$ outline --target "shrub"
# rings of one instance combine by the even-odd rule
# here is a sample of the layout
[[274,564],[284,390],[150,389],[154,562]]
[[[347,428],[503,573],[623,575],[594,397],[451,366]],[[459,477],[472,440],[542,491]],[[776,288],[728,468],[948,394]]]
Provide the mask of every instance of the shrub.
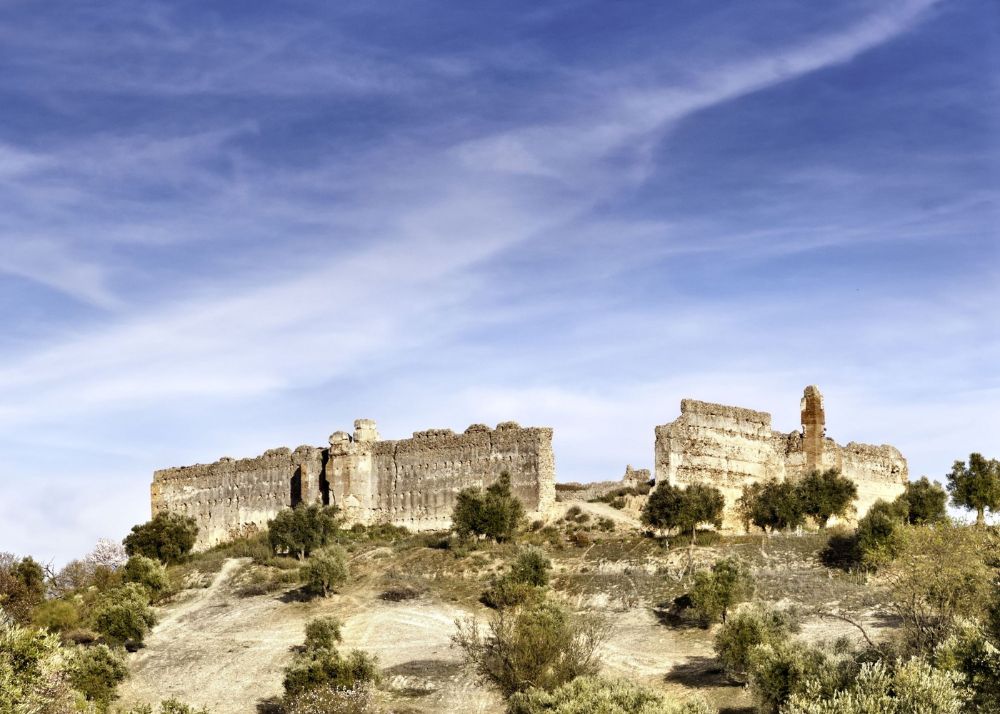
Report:
[[498,479],[483,492],[474,488],[463,489],[458,495],[452,516],[454,530],[463,538],[471,535],[484,536],[497,542],[505,542],[513,539],[524,517],[524,508],[520,501],[512,494],[510,474],[503,472]]
[[864,663],[852,684],[831,694],[826,694],[821,684],[814,681],[806,681],[802,692],[792,694],[782,712],[787,714],[958,714],[963,711],[965,695],[960,685],[960,674],[935,669],[922,659],[912,659],[893,670],[884,662]]
[[313,551],[330,543],[337,530],[337,508],[332,506],[306,505],[300,504],[294,508],[280,511],[274,519],[268,522],[268,536],[270,544],[275,554],[285,553],[296,556],[300,560],[307,558]]
[[805,515],[812,517],[821,528],[825,528],[830,518],[835,516],[842,517],[852,509],[852,504],[857,495],[857,486],[853,481],[841,475],[839,469],[829,469],[822,472],[815,470],[811,471],[796,484],[797,495]]
[[525,604],[530,601],[539,599],[542,595],[541,589],[526,583],[516,581],[508,575],[499,579],[481,595],[480,601],[485,605],[498,610]]
[[192,550],[197,538],[198,528],[193,518],[170,512],[162,512],[155,515],[150,521],[133,527],[130,534],[123,541],[126,552],[129,557],[140,555],[158,560],[166,564],[179,562]]
[[605,532],[613,532],[616,527],[615,523],[611,518],[602,517],[598,520],[597,525],[599,529]]
[[542,551],[536,548],[529,548],[524,550],[519,554],[511,567],[510,577],[517,582],[539,587],[545,587],[549,580],[549,572],[552,568],[552,564]]
[[163,596],[169,590],[169,582],[165,568],[159,561],[141,555],[137,555],[130,558],[121,570],[123,583],[137,583],[145,588],[149,594],[151,600],[155,601]]
[[977,624],[970,622],[962,622],[952,633],[949,638],[936,649],[933,655],[933,663],[936,668],[948,671],[957,671],[963,676],[969,699],[968,710],[983,714],[1000,714],[1000,649]]
[[791,696],[804,692],[808,681],[812,683],[812,690],[819,693],[832,694],[842,682],[836,664],[819,649],[800,643],[789,641],[780,641],[760,644],[750,649],[748,667],[748,680],[759,712],[763,714],[777,714],[783,705]]
[[456,623],[457,631],[452,640],[463,650],[467,661],[474,665],[481,678],[495,686],[506,696],[532,688],[551,691],[579,676],[596,674],[600,666],[596,651],[607,635],[607,628],[601,621],[572,615],[555,603],[542,601],[529,606],[499,610],[489,621],[487,634],[482,633],[475,620],[471,618]]
[[900,618],[905,642],[917,654],[929,654],[950,635],[959,622],[965,620],[986,621],[993,593],[993,580],[997,574],[984,561],[991,550],[988,538],[982,529],[956,526],[948,521],[937,525],[906,528],[901,535],[895,561],[886,569],[885,577],[889,584],[890,596],[887,608]]
[[747,566],[739,560],[730,558],[717,561],[710,571],[702,570],[695,574],[693,586],[690,594],[691,606],[705,626],[720,621],[725,623],[730,610],[734,605],[752,598],[754,590],[754,584],[752,576]]
[[905,501],[898,501],[891,503],[878,499],[859,522],[856,534],[858,556],[861,564],[867,569],[875,570],[891,562],[898,554],[902,546],[905,526],[908,519],[908,508]]
[[0,609],[0,712],[32,714],[36,712],[58,714],[74,711],[74,694],[69,684],[66,669],[66,659],[57,637],[34,628],[18,625]]
[[321,649],[307,652],[295,658],[285,671],[284,688],[287,696],[293,698],[313,689],[324,688],[352,689],[360,685],[378,682],[381,678],[376,658],[358,650],[353,650],[345,658],[335,650]]
[[134,583],[129,583],[104,592],[96,604],[92,614],[93,627],[108,642],[115,645],[140,645],[145,637],[155,623],[155,616],[149,606],[147,593],[143,587]]
[[306,624],[304,648],[309,651],[326,650],[335,650],[337,645],[342,640],[341,629],[342,623],[335,617],[314,618]]
[[43,602],[34,610],[32,620],[35,625],[53,632],[61,632],[79,627],[81,617],[78,606],[72,600],[54,599]]
[[69,677],[74,688],[83,694],[88,701],[92,701],[100,712],[107,711],[111,703],[117,699],[117,687],[129,674],[127,664],[123,654],[104,645],[96,645],[92,647],[79,648],[72,660],[69,670]]
[[625,679],[609,679],[593,676],[582,676],[558,687],[551,692],[536,688],[524,693],[516,693],[511,697],[508,708],[508,714],[582,714],[592,712],[602,714],[713,714],[713,710],[700,699],[686,702],[671,702],[661,693]]
[[325,597],[347,582],[348,570],[346,559],[346,551],[338,546],[330,546],[314,553],[307,564],[301,570],[301,578],[308,593],[314,595]]
[[793,627],[785,614],[775,611],[768,611],[757,608],[749,608],[734,613],[718,631],[714,641],[714,649],[721,664],[728,675],[733,679],[740,682],[746,682],[753,649],[759,645],[778,644],[787,638]]

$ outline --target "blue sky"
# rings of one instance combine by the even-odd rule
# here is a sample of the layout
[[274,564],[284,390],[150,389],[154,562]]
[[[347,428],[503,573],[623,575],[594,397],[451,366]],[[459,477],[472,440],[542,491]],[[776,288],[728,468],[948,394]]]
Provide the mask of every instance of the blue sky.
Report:
[[776,429],[796,429],[801,389],[814,382],[825,392],[829,434],[838,440],[896,444],[910,460],[911,473],[939,478],[973,449],[1000,457],[1000,241],[997,233],[1000,142],[1000,12],[987,0],[803,2],[302,2],[248,5],[236,2],[8,2],[0,10],[0,549],[62,561],[148,517],[148,486],[154,468],[256,454],[276,445],[317,444],[358,417],[375,418],[384,437],[403,438],[414,430],[508,420],[553,427],[560,480],[617,478],[627,464],[652,467],[653,426],[676,418],[682,396],[772,411]]

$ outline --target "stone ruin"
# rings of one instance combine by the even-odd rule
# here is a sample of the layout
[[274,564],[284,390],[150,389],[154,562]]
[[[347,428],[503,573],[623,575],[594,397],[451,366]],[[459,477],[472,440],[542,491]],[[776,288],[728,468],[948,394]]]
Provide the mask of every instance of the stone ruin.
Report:
[[[415,530],[449,529],[455,497],[462,488],[490,486],[504,471],[511,475],[513,493],[523,502],[530,519],[546,519],[557,501],[551,428],[522,428],[514,422],[503,422],[494,429],[476,423],[459,435],[446,428],[417,432],[409,440],[381,440],[373,420],[357,419],[353,433],[335,432],[326,447],[274,448],[257,457],[156,471],[151,489],[153,514],[166,510],[194,517],[199,527],[198,549],[263,528],[280,510],[300,503],[337,505],[349,524],[393,524]],[[682,485],[705,482],[722,490],[727,502],[723,528],[742,530],[734,506],[745,485],[768,478],[795,479],[814,469],[836,468],[857,484],[856,516],[861,517],[877,499],[891,500],[903,492],[908,477],[906,460],[895,447],[850,443],[842,447],[826,436],[823,398],[816,386],[806,387],[801,404],[802,430],[788,433],[773,431],[769,413],[687,399],[681,401],[681,416],[672,423],[655,427],[655,482]],[[590,500],[623,488],[636,488],[650,481],[649,470],[628,467],[623,480],[581,484],[559,484],[560,501]]]
[[837,469],[857,484],[856,517],[862,517],[877,499],[893,500],[903,492],[908,479],[907,461],[897,449],[888,445],[876,446],[852,442],[843,447],[826,436],[823,398],[817,386],[808,386],[804,391],[800,406],[802,430],[786,433],[771,430],[771,414],[743,408],[685,399],[681,401],[681,416],[673,422],[655,428],[655,482],[684,486],[694,483],[705,483],[719,488],[725,496],[727,505],[723,525],[724,529],[743,530],[734,507],[744,486],[768,478],[783,480],[796,479],[813,470]]
[[409,440],[380,440],[374,420],[357,419],[353,434],[337,432],[330,436],[328,447],[301,446],[292,451],[287,448],[272,449],[257,457],[237,460],[226,457],[212,464],[167,469],[155,472],[151,492],[153,513],[169,511],[194,517],[199,527],[197,548],[202,549],[263,527],[282,509],[300,504],[337,504],[349,524],[387,523],[416,530],[449,529],[454,500],[461,488],[490,486],[504,471],[511,476],[512,492],[521,500],[531,518],[543,518],[555,502],[555,483],[551,428],[523,428],[513,422],[500,423],[495,430],[479,423],[458,434],[446,428],[417,432]]

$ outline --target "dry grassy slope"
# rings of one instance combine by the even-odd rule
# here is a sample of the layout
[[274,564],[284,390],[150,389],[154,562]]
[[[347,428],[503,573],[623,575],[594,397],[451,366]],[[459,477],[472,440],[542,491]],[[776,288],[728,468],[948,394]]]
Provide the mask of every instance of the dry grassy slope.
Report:
[[[160,621],[143,650],[132,656],[133,677],[123,687],[124,704],[175,697],[220,714],[254,712],[261,702],[280,693],[282,670],[303,638],[304,623],[319,615],[334,615],[344,621],[344,648],[360,648],[377,655],[386,674],[386,708],[400,712],[503,712],[501,700],[462,670],[459,653],[449,645],[455,619],[472,613],[484,618],[489,612],[475,601],[489,577],[502,569],[506,550],[479,552],[460,558],[449,552],[418,546],[402,548],[363,546],[353,551],[351,584],[339,596],[307,603],[292,601],[281,593],[240,598],[235,587],[249,561],[228,559],[207,588],[187,591],[175,602],[159,609]],[[561,546],[549,549],[555,564],[554,591],[572,606],[602,612],[614,629],[601,654],[606,673],[629,677],[683,696],[698,691],[717,706],[733,712],[750,705],[745,692],[724,680],[712,658],[712,632],[671,627],[659,622],[657,606],[684,587],[677,579],[687,557],[684,549],[665,552],[650,541],[621,532],[637,523],[604,504],[577,504],[593,515],[615,518],[619,531],[584,547]],[[864,586],[831,574],[811,561],[818,539],[776,538],[763,558],[755,541],[740,541],[697,549],[699,561],[709,563],[721,554],[737,553],[754,561],[762,595],[768,600],[849,612],[877,631],[877,618]],[[810,640],[859,635],[845,622],[808,617],[802,635]],[[387,582],[401,578],[427,589],[421,598],[401,603],[386,602],[376,597]]]

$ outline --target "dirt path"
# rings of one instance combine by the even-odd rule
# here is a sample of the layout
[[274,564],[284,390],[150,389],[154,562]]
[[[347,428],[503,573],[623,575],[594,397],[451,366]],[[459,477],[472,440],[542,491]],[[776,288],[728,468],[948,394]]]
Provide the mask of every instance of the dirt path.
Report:
[[410,712],[468,712],[472,714],[492,714],[504,710],[499,698],[481,687],[460,668],[461,654],[450,646],[455,619],[467,613],[456,607],[430,599],[398,603],[383,602],[371,592],[362,591],[306,603],[281,601],[281,593],[243,598],[233,593],[231,580],[249,561],[229,560],[206,589],[188,591],[182,600],[157,609],[159,621],[142,650],[130,656],[131,677],[121,688],[123,707],[175,697],[191,705],[208,708],[212,714],[253,714],[261,701],[281,694],[283,670],[293,655],[292,648],[302,643],[306,621],[318,616],[333,615],[344,621],[342,650],[358,648],[378,657],[391,698],[404,701]]

